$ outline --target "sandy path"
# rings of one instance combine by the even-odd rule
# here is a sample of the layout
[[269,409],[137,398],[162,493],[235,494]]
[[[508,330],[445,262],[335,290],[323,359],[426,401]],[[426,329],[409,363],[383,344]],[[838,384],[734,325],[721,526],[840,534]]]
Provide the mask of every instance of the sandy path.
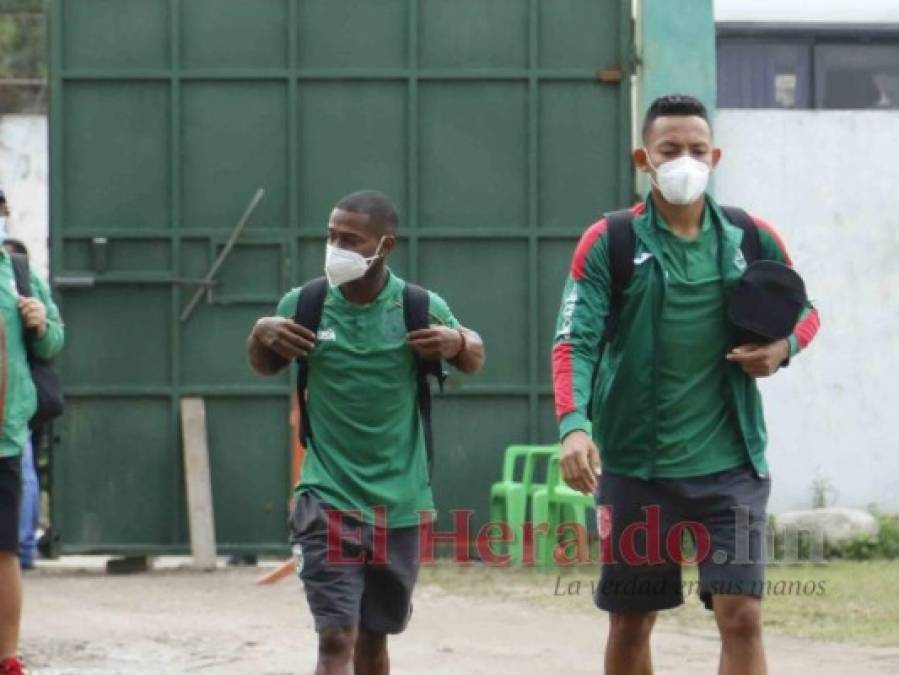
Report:
[[[301,588],[292,578],[268,588],[252,584],[259,571],[244,569],[205,574],[165,569],[135,576],[106,576],[95,565],[88,571],[70,563],[41,569],[26,578],[26,607],[21,645],[35,675],[186,673],[274,675],[311,672],[316,644]],[[605,616],[565,604],[589,599],[567,598],[541,603],[539,609],[519,595],[476,598],[455,594],[427,582],[417,588],[414,618],[407,633],[392,640],[393,673],[398,675],[551,674],[600,674],[601,652]],[[873,648],[809,641],[768,634],[766,639],[772,673],[802,673],[814,668],[815,675],[899,674],[899,648]],[[653,635],[657,673],[679,675],[716,672],[718,645],[714,633],[682,632],[663,626]]]

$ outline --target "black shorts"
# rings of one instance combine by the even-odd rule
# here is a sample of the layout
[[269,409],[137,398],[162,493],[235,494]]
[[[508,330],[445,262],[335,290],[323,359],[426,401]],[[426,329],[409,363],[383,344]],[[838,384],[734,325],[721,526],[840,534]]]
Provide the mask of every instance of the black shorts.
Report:
[[[709,475],[682,479],[655,479],[647,481],[603,472],[597,491],[597,516],[603,565],[594,600],[600,609],[618,613],[647,612],[675,607],[683,603],[684,593],[696,590],[707,608],[712,610],[711,597],[716,594],[763,596],[766,558],[766,509],[770,491],[770,477],[760,478],[751,466],[747,465]],[[683,586],[680,567],[685,563],[699,563],[699,584],[697,589]],[[695,551],[685,550],[680,544],[684,532],[693,539]]]
[[19,551],[18,535],[21,494],[21,459],[19,455],[12,457],[0,457],[0,552],[10,553],[18,555]]
[[394,634],[402,632],[408,624],[412,609],[411,600],[419,569],[419,526],[383,529],[384,538],[377,537],[373,526],[346,515],[342,518],[342,528],[331,537],[334,543],[329,554],[329,522],[327,510],[332,509],[308,491],[298,495],[296,506],[290,520],[291,544],[301,548],[300,575],[317,631],[335,628],[361,627],[372,632]]

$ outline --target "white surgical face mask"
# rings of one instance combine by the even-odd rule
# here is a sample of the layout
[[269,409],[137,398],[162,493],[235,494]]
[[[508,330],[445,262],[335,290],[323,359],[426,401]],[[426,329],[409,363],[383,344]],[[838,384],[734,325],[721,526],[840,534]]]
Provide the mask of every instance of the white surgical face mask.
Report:
[[676,159],[665,162],[657,168],[653,167],[647,151],[647,163],[656,173],[656,179],[649,178],[661,192],[666,201],[672,204],[685,205],[695,202],[705,193],[708,183],[711,169],[708,165],[688,155],[684,155]]
[[363,277],[376,259],[380,258],[380,251],[384,240],[383,236],[373,257],[366,258],[356,252],[343,249],[327,244],[326,249],[325,272],[331,286],[336,287]]
[[4,239],[8,237],[7,226],[7,218],[3,216],[0,216],[0,239]]

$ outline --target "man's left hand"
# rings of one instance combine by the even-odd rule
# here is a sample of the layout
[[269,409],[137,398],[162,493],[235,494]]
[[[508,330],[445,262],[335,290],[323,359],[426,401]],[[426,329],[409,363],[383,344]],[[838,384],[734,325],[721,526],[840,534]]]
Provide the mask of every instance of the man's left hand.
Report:
[[748,375],[758,378],[773,375],[789,356],[789,343],[787,339],[782,339],[768,345],[745,345],[737,347],[727,354],[727,360],[739,364]]
[[418,356],[427,360],[449,360],[458,356],[463,346],[463,339],[460,331],[445,326],[433,325],[427,329],[418,330],[408,333],[408,343]]
[[19,299],[19,308],[22,318],[23,323],[27,328],[36,330],[38,337],[41,337],[46,332],[47,323],[46,306],[39,300],[32,297],[23,297]]

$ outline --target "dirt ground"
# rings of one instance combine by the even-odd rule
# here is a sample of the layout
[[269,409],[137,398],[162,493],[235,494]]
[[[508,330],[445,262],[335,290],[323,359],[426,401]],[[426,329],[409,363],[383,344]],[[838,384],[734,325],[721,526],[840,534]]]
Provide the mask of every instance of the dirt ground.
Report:
[[[316,641],[300,584],[292,577],[270,587],[253,584],[262,570],[242,568],[203,573],[180,568],[183,561],[158,562],[152,573],[108,577],[98,559],[65,559],[61,562],[45,563],[25,577],[26,602],[21,647],[34,675],[139,674],[281,675],[312,672]],[[413,619],[407,632],[391,640],[392,672],[398,675],[551,674],[600,674],[601,652],[606,626],[604,614],[589,609],[590,596],[554,597],[554,585],[543,580],[523,590],[519,581],[508,593],[492,592],[479,596],[465,591],[465,575],[424,572],[416,593]],[[814,668],[816,675],[883,675],[899,673],[899,648],[863,647],[790,638],[768,632],[766,639],[771,674],[802,673]],[[718,644],[713,631],[684,630],[672,621],[661,623],[652,638],[657,674],[716,673]]]

